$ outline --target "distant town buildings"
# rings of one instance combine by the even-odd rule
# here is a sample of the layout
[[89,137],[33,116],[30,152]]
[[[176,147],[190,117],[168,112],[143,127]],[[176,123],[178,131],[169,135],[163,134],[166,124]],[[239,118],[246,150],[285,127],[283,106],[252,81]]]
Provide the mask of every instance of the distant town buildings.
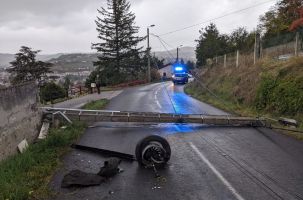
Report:
[[0,88],[3,87],[9,86],[10,85],[9,78],[9,73],[5,71],[6,70],[2,68],[1,70],[0,68]]
[[65,77],[69,77],[74,84],[81,82],[84,83],[87,77],[90,75],[91,71],[87,70],[85,71],[72,72],[68,72],[60,73],[61,72],[48,73],[47,76],[49,79],[55,81],[57,83],[63,83],[65,78]]
[[[62,73],[58,72],[50,73],[47,74],[48,79],[53,81],[57,83],[63,83],[66,76],[68,76],[71,80],[73,84],[82,83],[84,83],[87,77],[90,75],[91,71],[87,70],[86,71],[70,72],[66,72]],[[2,87],[6,87],[10,85],[9,76],[11,75],[4,69],[0,69],[0,88]]]

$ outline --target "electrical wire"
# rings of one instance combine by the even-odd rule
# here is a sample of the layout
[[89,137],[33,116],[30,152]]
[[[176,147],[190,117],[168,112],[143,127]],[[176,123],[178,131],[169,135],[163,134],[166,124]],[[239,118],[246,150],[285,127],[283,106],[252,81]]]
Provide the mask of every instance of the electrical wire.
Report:
[[[202,87],[203,88],[213,96],[219,101],[227,107],[228,107],[228,105],[223,99],[218,96],[203,84],[199,77],[193,74],[193,76],[195,79]],[[162,44],[166,51],[170,53],[166,47],[165,44],[169,45],[164,39],[157,35],[153,34],[153,36],[157,37],[159,40],[161,44]],[[238,116],[238,114],[233,111],[229,110],[226,110],[230,113],[236,116]]]
[[[162,78],[161,84],[162,84],[164,89],[166,93],[169,98],[171,104],[175,113],[178,114],[173,101],[172,98],[169,93],[167,89],[165,84],[164,83],[163,79]],[[156,63],[155,58],[152,57],[152,59],[154,63],[158,70],[160,70],[160,69],[157,62]]]
[[[178,114],[174,104],[173,100],[166,87],[166,85],[165,85],[163,80],[162,79],[161,84],[162,84],[164,89],[166,93],[169,98],[171,104],[175,113]],[[167,48],[164,43],[168,44],[158,36],[154,34],[151,35],[156,36],[154,37],[158,38],[159,41],[166,51],[171,59],[172,59],[173,62],[174,58],[170,51]],[[152,58],[154,63],[158,70],[160,70],[160,69],[157,62],[156,63],[155,58]]]
[[[207,91],[218,100],[222,103],[226,105],[228,104],[223,100],[223,99],[218,96],[208,88],[207,88],[205,84],[203,84],[203,83],[198,76],[194,75],[193,76],[198,83]],[[170,46],[166,41],[159,36],[154,34],[152,35],[156,37],[160,40],[159,41],[164,48],[168,53],[170,56],[171,54],[171,58],[173,58],[172,54],[169,51],[165,45],[166,43],[169,47]],[[289,131],[292,132],[303,133],[303,131],[290,129],[273,126],[269,127],[266,128],[269,128],[279,130]],[[174,110],[177,115],[177,112],[174,105],[172,98],[167,90],[166,85],[165,87],[163,80],[162,83],[164,86],[164,88],[170,100]],[[228,112],[232,113],[233,115],[238,116],[238,114],[233,111],[228,110]],[[158,66],[156,61],[155,61],[153,57],[153,59],[155,64],[158,70],[159,70],[159,66]],[[276,121],[278,120],[272,119],[270,119]]]
[[170,46],[168,43],[163,40],[160,36],[154,34],[150,34],[153,36],[157,38],[162,46],[163,46],[169,56],[172,60],[173,62],[174,58],[174,57],[165,45],[166,44],[168,46]]
[[[161,83],[168,97],[173,108],[175,113],[178,114],[177,109],[176,110],[175,105],[172,98],[169,93],[164,83],[163,78],[161,82]],[[169,57],[170,55],[172,60],[173,60],[173,56],[168,50],[161,40],[160,38],[155,35],[152,36],[156,36],[159,40],[159,41],[168,53]],[[158,70],[160,70],[160,69],[157,62],[156,63],[155,58],[152,58],[153,61]]]
[[[204,84],[203,83],[198,76],[194,75],[193,76],[195,79],[202,87],[203,88],[218,100],[222,103],[226,105],[228,104],[223,100],[223,99],[218,96],[213,92]],[[165,45],[170,46],[165,40],[158,35],[152,34],[152,35],[156,37],[167,52],[171,57],[173,60],[173,56],[171,53],[167,48]],[[303,131],[290,129],[273,126],[269,127],[272,129],[288,131],[300,133],[303,133]],[[165,86],[163,81],[162,81],[165,90],[170,100],[174,110],[177,115],[177,112],[174,105],[173,101],[167,90],[166,86]],[[236,116],[239,115],[233,111],[227,110],[231,113]],[[158,70],[159,70],[159,65],[158,67],[157,62],[154,61],[155,64]],[[270,119],[276,121],[278,120],[272,119]]]
[[214,21],[228,16],[231,15],[248,10],[252,8],[253,8],[266,4],[270,2],[277,1],[275,0],[270,0],[268,1],[253,5],[252,6],[237,10],[233,11],[217,17],[210,19],[207,20],[199,23],[188,26],[178,29],[168,32],[158,35],[160,36],[164,36],[178,32],[195,27],[200,25]]

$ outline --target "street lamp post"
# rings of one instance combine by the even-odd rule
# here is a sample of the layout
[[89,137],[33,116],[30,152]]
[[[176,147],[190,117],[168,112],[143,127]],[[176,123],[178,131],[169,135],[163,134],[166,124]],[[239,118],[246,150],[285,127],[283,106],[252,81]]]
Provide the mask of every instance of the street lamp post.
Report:
[[181,45],[177,47],[177,64],[179,61],[179,48],[183,46],[184,45]]
[[151,82],[151,73],[150,58],[150,46],[149,42],[150,44],[149,37],[149,29],[150,27],[154,27],[156,25],[151,25],[147,27],[147,49],[148,65],[148,82]]

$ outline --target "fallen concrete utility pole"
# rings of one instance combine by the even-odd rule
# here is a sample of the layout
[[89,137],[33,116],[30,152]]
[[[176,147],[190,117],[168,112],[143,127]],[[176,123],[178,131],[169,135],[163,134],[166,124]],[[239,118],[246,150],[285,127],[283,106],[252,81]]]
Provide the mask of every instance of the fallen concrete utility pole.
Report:
[[88,123],[99,122],[137,122],[160,123],[194,123],[210,125],[225,126],[251,126],[262,127],[267,126],[265,119],[261,118],[242,117],[238,117],[227,115],[213,115],[191,114],[177,114],[163,113],[141,112],[124,112],[118,111],[96,110],[70,109],[60,108],[46,107],[42,107],[44,113],[49,114],[56,115],[59,111],[62,116],[63,114],[65,119],[67,118],[72,121],[83,121]]

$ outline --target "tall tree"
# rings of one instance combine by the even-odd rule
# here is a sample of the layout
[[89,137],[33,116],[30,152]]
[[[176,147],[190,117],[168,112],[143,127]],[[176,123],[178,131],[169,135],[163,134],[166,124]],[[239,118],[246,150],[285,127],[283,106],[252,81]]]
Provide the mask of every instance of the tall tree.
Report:
[[186,65],[188,69],[189,70],[193,70],[195,67],[195,63],[192,61],[188,60],[186,64]]
[[202,66],[206,64],[206,60],[209,58],[212,58],[218,55],[221,55],[230,51],[230,46],[228,43],[229,37],[226,35],[220,35],[220,34],[215,24],[211,23],[211,24],[204,29],[203,29],[199,31],[200,35],[199,39],[195,41],[199,43],[197,44],[196,49],[197,66]]
[[298,9],[303,6],[303,1],[301,0],[279,0],[273,8],[272,8],[262,16],[261,15],[260,21],[260,25],[264,32],[264,37],[267,38],[273,37],[278,35],[284,33],[288,32],[289,27],[294,20],[298,19],[299,16]]
[[22,46],[18,53],[15,54],[15,60],[9,63],[12,65],[6,70],[10,73],[10,77],[12,84],[16,84],[31,81],[41,81],[45,76],[46,78],[46,73],[50,73],[51,72],[50,68],[52,67],[52,64],[36,60],[36,55],[41,51],[39,50],[35,51],[28,47],[24,46]]
[[183,58],[181,58],[180,63],[180,64],[184,65],[185,63]]
[[66,97],[68,97],[68,95],[69,89],[71,85],[71,81],[69,77],[70,76],[65,76],[64,79],[63,88],[65,89],[66,93]]
[[231,33],[230,37],[230,41],[232,46],[234,50],[241,50],[245,48],[246,48],[246,42],[249,34],[247,30],[243,27],[239,27]]
[[96,71],[102,73],[107,83],[112,84],[122,82],[128,78],[135,76],[141,71],[140,57],[139,53],[143,47],[138,47],[138,43],[144,39],[144,38],[137,36],[140,27],[135,26],[135,15],[130,10],[130,3],[125,0],[107,0],[107,9],[103,7],[97,12],[102,15],[95,20],[97,26],[98,38],[102,41],[92,44],[92,48],[97,50],[100,54],[98,57],[98,61],[93,64],[97,67]]
[[66,92],[64,88],[57,84],[53,82],[49,82],[41,88],[40,97],[41,95],[41,100],[47,102],[47,101],[51,101],[53,104],[53,100],[59,99],[60,98],[64,98],[66,94]]
[[[156,69],[160,68],[159,69],[163,68],[165,59],[161,58],[163,59],[158,58],[156,55],[152,55],[151,58],[151,67]],[[142,65],[145,66],[147,66],[148,60],[147,52],[146,51],[142,59],[143,61]]]
[[230,50],[233,51],[239,50],[244,51],[252,51],[255,41],[255,33],[254,31],[250,32],[247,31],[245,27],[240,27],[236,29],[229,35],[229,40]]

